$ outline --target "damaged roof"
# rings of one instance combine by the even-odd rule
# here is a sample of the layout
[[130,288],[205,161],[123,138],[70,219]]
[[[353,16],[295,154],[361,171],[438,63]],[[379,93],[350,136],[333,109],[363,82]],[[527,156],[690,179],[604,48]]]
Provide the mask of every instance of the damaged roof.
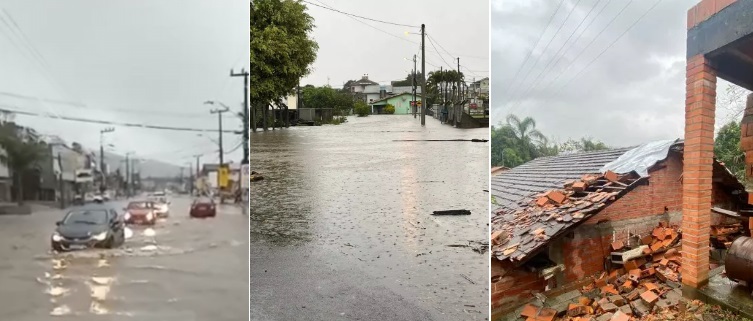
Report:
[[[494,204],[498,206],[493,212],[492,222],[493,240],[492,250],[494,257],[500,260],[509,260],[517,264],[523,264],[553,239],[563,234],[589,218],[649,178],[632,173],[612,176],[601,173],[603,167],[636,147],[599,151],[539,158],[493,177],[491,190]],[[721,183],[732,189],[739,189],[742,185],[720,162],[714,161],[714,181]],[[684,141],[678,140],[666,151],[682,152]],[[576,190],[571,187],[574,182],[582,183],[587,187]],[[561,194],[552,196],[552,191]]]
[[542,157],[506,171],[492,178],[491,187],[491,192],[495,199],[495,204],[504,209],[515,210],[521,207],[519,202],[530,198],[534,195],[553,189],[562,188],[564,182],[581,178],[582,175],[590,173],[598,173],[603,166],[613,161],[632,148],[621,148],[610,150],[546,157]]

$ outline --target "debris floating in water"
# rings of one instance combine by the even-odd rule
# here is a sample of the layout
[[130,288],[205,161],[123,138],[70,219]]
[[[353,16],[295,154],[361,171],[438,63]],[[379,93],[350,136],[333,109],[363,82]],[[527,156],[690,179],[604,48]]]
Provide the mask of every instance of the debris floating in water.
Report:
[[50,315],[57,316],[67,315],[71,313],[71,312],[70,308],[66,305],[62,305],[62,306],[55,307],[50,313]]
[[443,210],[439,211],[434,211],[432,215],[469,215],[472,213],[468,210]]

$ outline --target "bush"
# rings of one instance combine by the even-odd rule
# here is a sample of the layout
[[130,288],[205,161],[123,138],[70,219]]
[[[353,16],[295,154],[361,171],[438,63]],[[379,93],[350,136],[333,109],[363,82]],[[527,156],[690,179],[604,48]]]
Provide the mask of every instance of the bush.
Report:
[[384,109],[384,112],[387,114],[394,114],[395,112],[395,107],[393,105],[389,104],[387,104]]
[[369,115],[370,113],[370,108],[366,103],[362,101],[359,101],[355,103],[354,112],[360,117],[364,117]]

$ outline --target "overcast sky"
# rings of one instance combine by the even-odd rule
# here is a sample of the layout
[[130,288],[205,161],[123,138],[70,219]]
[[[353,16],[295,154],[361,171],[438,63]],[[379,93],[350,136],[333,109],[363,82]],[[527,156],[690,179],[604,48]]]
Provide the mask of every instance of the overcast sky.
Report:
[[[314,17],[316,27],[312,35],[319,45],[318,57],[313,66],[314,70],[310,75],[302,80],[301,84],[325,85],[329,83],[333,87],[340,88],[348,80],[360,79],[363,74],[369,74],[369,79],[385,84],[392,80],[404,79],[413,68],[412,55],[418,54],[418,68],[420,72],[420,34],[405,34],[406,32],[419,33],[421,23],[425,24],[427,34],[435,40],[436,51],[427,38],[426,45],[427,73],[440,67],[457,69],[456,57],[460,57],[461,70],[468,81],[488,77],[489,35],[489,1],[410,0],[359,1],[337,0],[309,0],[314,4],[325,6],[356,15],[402,24],[419,26],[414,28],[367,21],[354,18],[316,6],[308,5],[310,15]],[[443,53],[444,62],[437,52]]]
[[[229,77],[231,67],[237,70],[248,65],[248,1],[160,0],[99,1],[95,0],[18,0],[0,2],[0,42],[0,108],[23,110],[51,115],[75,116],[93,119],[159,125],[217,129],[217,117],[208,113],[210,107],[201,104],[207,100],[219,100],[240,112],[243,99],[243,79]],[[203,158],[203,162],[216,162],[216,144],[206,137],[197,137],[197,133],[116,127],[115,132],[107,135],[105,142],[113,144],[115,152],[135,151],[139,157],[159,159],[181,165],[192,160],[191,155],[212,152]],[[74,141],[98,150],[100,129],[108,126],[18,115],[16,121],[49,135],[58,135],[70,143]],[[41,103],[32,99],[20,99],[7,93],[84,104],[80,107],[62,103]],[[224,146],[229,150],[238,145],[240,136],[226,133]],[[241,120],[228,114],[224,126],[228,129],[241,129]],[[228,158],[238,162],[243,157],[240,147]],[[32,48],[44,58],[35,58]],[[210,138],[218,138],[215,131]]]
[[[548,22],[561,0],[492,0],[492,84],[491,95],[493,124],[503,121],[510,112],[521,117],[530,116],[535,118],[539,130],[558,141],[589,136],[603,141],[612,146],[628,146],[655,140],[681,138],[684,133],[686,16],[688,11],[698,0],[661,0],[653,10],[648,10],[658,1],[565,0],[547,29]],[[718,123],[737,118],[723,106],[718,105],[716,118]],[[608,50],[603,51],[647,11],[645,16]],[[719,79],[717,86],[720,99],[729,83]],[[546,27],[546,31],[525,65],[522,65]],[[518,77],[513,78],[522,64]],[[630,2],[622,14],[617,14]],[[605,29],[615,16],[614,22]],[[573,8],[572,15],[565,19]]]

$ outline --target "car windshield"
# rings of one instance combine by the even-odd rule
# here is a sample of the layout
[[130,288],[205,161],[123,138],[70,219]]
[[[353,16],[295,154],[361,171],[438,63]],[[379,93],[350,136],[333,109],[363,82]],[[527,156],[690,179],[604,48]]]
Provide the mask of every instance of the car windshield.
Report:
[[128,208],[131,209],[147,209],[152,207],[152,203],[150,202],[132,202],[128,204]]
[[72,211],[68,213],[63,221],[62,225],[78,224],[99,225],[107,223],[107,210],[78,210],[76,211]]

